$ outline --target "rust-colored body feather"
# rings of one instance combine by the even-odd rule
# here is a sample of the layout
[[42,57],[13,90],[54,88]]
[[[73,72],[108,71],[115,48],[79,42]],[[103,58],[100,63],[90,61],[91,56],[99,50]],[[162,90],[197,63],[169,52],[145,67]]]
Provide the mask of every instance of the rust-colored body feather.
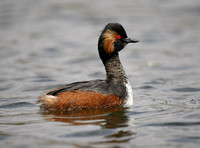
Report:
[[60,93],[56,96],[54,97],[53,95],[52,97],[47,95],[39,99],[43,100],[43,107],[45,107],[45,109],[58,110],[73,110],[88,109],[103,108],[118,107],[123,106],[124,102],[124,100],[114,95],[105,95],[94,92],[90,92],[77,90],[73,90],[73,91],[66,92],[62,92]]

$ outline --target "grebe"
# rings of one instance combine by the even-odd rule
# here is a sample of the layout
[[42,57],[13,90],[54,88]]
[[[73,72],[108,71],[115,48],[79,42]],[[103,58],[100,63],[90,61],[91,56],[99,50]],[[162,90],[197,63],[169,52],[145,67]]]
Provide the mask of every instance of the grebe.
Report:
[[110,23],[105,26],[99,38],[98,45],[98,49],[99,55],[105,67],[106,73],[106,80],[98,80],[84,81],[72,83],[52,90],[45,93],[39,97],[39,102],[41,102],[41,109],[50,110],[57,110],[66,111],[70,110],[93,109],[100,109],[114,107],[127,107],[133,105],[133,97],[132,88],[129,82],[122,65],[120,61],[118,52],[122,50],[128,43],[137,43],[139,40],[134,40],[127,37],[125,30],[121,24],[117,23]]

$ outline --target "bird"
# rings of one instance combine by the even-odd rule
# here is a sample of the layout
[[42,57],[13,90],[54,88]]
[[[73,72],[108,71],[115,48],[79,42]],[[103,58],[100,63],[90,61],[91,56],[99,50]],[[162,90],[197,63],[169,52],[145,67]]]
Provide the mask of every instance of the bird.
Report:
[[121,24],[117,23],[108,23],[102,31],[98,41],[98,50],[99,56],[105,68],[106,74],[106,79],[101,79],[86,81],[74,82],[51,90],[44,93],[37,100],[41,103],[40,107],[42,110],[65,111],[77,110],[96,109],[114,108],[121,107],[129,107],[133,105],[133,91],[130,83],[126,75],[123,67],[120,60],[119,56],[119,52],[129,43],[135,43],[139,42],[138,40],[129,38],[124,28]]

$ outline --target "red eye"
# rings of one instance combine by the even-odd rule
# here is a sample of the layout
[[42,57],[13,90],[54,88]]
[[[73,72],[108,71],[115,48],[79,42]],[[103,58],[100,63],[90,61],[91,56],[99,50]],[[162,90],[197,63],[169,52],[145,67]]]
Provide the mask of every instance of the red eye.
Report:
[[117,35],[117,39],[121,39],[121,36],[119,35]]

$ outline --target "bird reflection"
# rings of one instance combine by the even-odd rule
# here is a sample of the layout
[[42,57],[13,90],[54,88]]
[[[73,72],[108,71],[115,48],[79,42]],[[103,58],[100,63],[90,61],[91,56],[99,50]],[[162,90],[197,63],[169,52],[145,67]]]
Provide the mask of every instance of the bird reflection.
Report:
[[[87,110],[75,111],[77,110],[72,111],[62,112],[63,113],[57,112],[41,112],[46,121],[51,122],[62,122],[66,123],[65,126],[69,126],[90,125],[96,125],[100,126],[103,130],[111,129],[112,133],[104,135],[105,138],[110,140],[103,142],[107,143],[111,143],[126,142],[130,140],[130,136],[134,134],[131,129],[127,126],[131,126],[129,124],[129,119],[127,115],[126,116],[127,109],[125,108],[110,108],[108,109],[99,109]],[[128,127],[128,130],[126,130],[126,127]],[[94,143],[98,145],[98,142]]]
[[114,128],[126,126],[127,120],[128,122],[128,118],[125,114],[125,109],[123,108],[112,108],[108,109],[104,109],[82,110],[76,110],[64,112],[55,112],[49,111],[45,112],[41,112],[43,116],[44,116],[46,121],[55,121],[68,123],[65,125],[91,125],[91,124],[95,125],[99,125],[103,127],[104,128]]

